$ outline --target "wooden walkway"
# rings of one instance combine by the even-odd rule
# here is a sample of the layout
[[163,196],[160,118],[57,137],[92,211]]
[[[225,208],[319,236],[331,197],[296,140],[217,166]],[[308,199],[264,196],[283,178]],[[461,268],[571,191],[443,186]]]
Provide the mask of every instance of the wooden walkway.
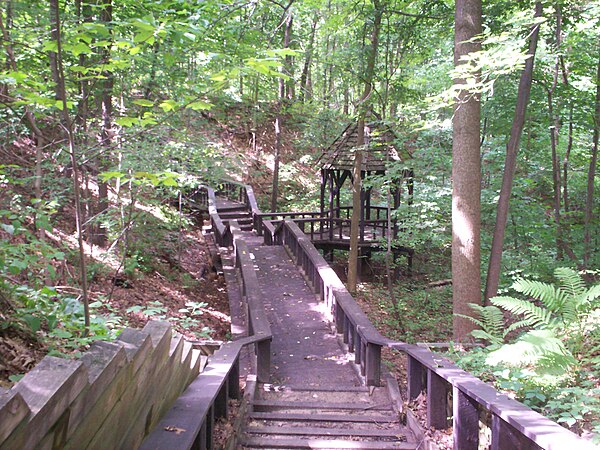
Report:
[[[207,186],[198,190],[193,202],[208,208],[212,235],[219,246],[230,296],[234,340],[224,344],[210,359],[206,370],[191,383],[139,448],[146,450],[215,448],[214,429],[216,419],[227,417],[229,398],[240,398],[240,373],[247,383],[242,404],[226,449],[278,448],[282,449],[431,448],[409,409],[402,411],[402,401],[396,381],[386,373],[381,360],[381,349],[389,348],[404,355],[407,361],[406,401],[425,398],[426,427],[452,432],[453,449],[532,450],[592,449],[597,447],[504,394],[426,348],[388,339],[378,332],[311,241],[313,236],[299,227],[307,213],[264,214],[259,209],[251,187],[230,181],[219,185],[219,193],[229,198],[226,202]],[[404,424],[407,420],[418,439]]]
[[[415,449],[418,445],[413,435],[400,421],[400,399],[391,395],[386,385],[379,387],[367,387],[354,360],[354,353],[349,353],[331,323],[323,304],[314,293],[296,264],[292,260],[284,246],[264,246],[263,239],[251,231],[241,231],[241,237],[246,243],[253,262],[272,334],[270,376],[269,383],[247,384],[255,392],[245,393],[248,401],[240,442],[241,448],[323,448]],[[234,216],[232,201],[218,201],[217,208]]]

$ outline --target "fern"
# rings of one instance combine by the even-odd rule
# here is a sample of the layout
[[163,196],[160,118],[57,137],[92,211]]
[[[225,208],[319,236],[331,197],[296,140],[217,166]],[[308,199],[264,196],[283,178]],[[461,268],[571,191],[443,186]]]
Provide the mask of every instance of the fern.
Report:
[[559,280],[561,284],[560,289],[565,292],[570,296],[574,297],[579,296],[585,292],[586,290],[585,282],[579,274],[579,273],[572,269],[564,267],[559,267],[561,268],[556,268],[554,274],[555,278]]
[[524,316],[523,326],[528,326],[534,328],[543,329],[552,328],[556,325],[551,311],[545,309],[537,306],[530,301],[513,298],[513,297],[500,296],[489,299],[492,304],[497,306],[516,315]]
[[478,318],[459,314],[457,315],[469,320],[479,327],[479,328],[470,333],[474,338],[484,340],[489,342],[493,345],[502,345],[509,330],[505,330],[503,313],[497,306],[483,306],[471,303],[469,305],[477,314]]
[[[506,296],[495,297],[490,300],[492,304],[512,313],[522,319],[503,331],[503,336],[515,330],[525,327],[530,329],[513,343],[505,344],[489,354],[488,363],[495,364],[502,362],[508,364],[533,367],[538,374],[563,374],[578,361],[573,355],[583,356],[585,344],[593,335],[588,324],[595,322],[592,318],[595,310],[600,307],[600,284],[587,289],[584,281],[578,272],[569,268],[557,268],[553,274],[557,281],[556,285],[533,280],[518,279],[513,285],[514,290],[528,297],[528,299],[522,299]],[[538,300],[542,305],[537,304],[532,300]],[[481,322],[486,322],[482,316]]]
[[563,293],[552,285],[538,281],[531,280],[519,279],[512,286],[516,291],[539,300],[551,311],[560,311],[566,300],[564,293]]

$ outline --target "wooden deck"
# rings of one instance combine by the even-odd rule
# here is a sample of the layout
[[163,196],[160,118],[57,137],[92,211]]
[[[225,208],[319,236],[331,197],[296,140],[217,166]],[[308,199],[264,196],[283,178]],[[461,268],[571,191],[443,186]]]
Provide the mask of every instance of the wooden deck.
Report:
[[257,275],[272,333],[270,378],[269,383],[259,383],[250,404],[241,441],[244,448],[417,448],[414,436],[399,420],[397,399],[391,398],[387,386],[367,388],[354,363],[354,356],[340,340],[322,303],[309,285],[283,246],[265,246],[254,232],[243,232],[242,237],[247,244]]
[[[388,339],[379,333],[313,244],[314,228],[307,232],[306,223],[323,223],[324,218],[315,217],[313,213],[261,213],[250,187],[226,181],[219,190],[234,201],[219,199],[212,188],[205,188],[213,236],[221,251],[232,307],[235,340],[224,345],[209,362],[206,375],[194,381],[145,443],[147,449],[178,448],[213,448],[212,432],[216,418],[226,416],[228,399],[239,394],[238,376],[240,372],[246,383],[244,398],[230,448],[328,449],[332,448],[411,449],[430,447],[421,433],[417,439],[411,430],[419,430],[409,409],[402,411],[403,404],[396,380],[386,373],[381,357],[384,346],[401,353],[407,358],[406,402],[425,396],[426,427],[445,430],[451,426],[455,449],[476,449],[483,445],[495,450],[524,449],[592,449],[594,445],[507,396],[426,348]],[[240,362],[245,352],[251,361],[248,366]],[[484,442],[479,442],[482,431],[491,436]],[[409,431],[404,421],[413,425]],[[193,406],[194,415],[187,414]]]

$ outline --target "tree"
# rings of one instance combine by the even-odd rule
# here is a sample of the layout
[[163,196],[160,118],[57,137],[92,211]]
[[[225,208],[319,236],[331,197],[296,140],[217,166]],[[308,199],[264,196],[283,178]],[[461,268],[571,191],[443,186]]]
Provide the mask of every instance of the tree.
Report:
[[[480,187],[481,183],[480,142],[480,100],[478,95],[465,87],[460,91],[455,105],[453,121],[452,172],[453,185],[452,198],[452,269],[453,291],[453,337],[456,342],[465,341],[473,328],[472,322],[462,317],[471,313],[468,303],[481,304],[480,253]],[[482,10],[481,0],[456,0],[455,20],[454,61],[456,67],[467,64],[466,58],[469,54],[480,50],[480,44],[476,39],[481,32]],[[467,79],[455,79],[455,85],[466,85]],[[470,75],[477,77],[477,73]]]
[[587,178],[587,191],[585,207],[584,230],[584,252],[583,256],[584,266],[587,268],[589,264],[591,251],[591,233],[593,214],[595,182],[600,130],[600,56],[598,60],[596,79],[596,93],[595,97],[594,126],[592,149]]
[[[509,141],[506,148],[506,155],[501,189],[497,206],[496,219],[490,256],[489,261],[484,298],[486,302],[497,294],[500,276],[504,237],[506,229],[510,199],[516,166],[516,158],[521,136],[523,130],[533,77],[534,58],[537,46],[540,24],[536,23],[533,27],[530,37],[528,55],[521,77],[518,88],[517,101]],[[540,18],[542,13],[542,3],[537,1],[535,11],[535,18]]]
[[351,293],[355,293],[358,279],[359,237],[359,229],[361,217],[362,200],[361,196],[362,190],[362,180],[361,176],[363,161],[363,149],[365,141],[365,120],[373,87],[373,81],[375,73],[375,64],[377,57],[381,24],[385,3],[380,0],[373,0],[374,17],[369,49],[367,55],[364,77],[364,91],[359,101],[358,112],[358,129],[357,146],[355,150],[353,171],[352,190],[353,203],[351,220],[350,243],[348,262],[348,289]]

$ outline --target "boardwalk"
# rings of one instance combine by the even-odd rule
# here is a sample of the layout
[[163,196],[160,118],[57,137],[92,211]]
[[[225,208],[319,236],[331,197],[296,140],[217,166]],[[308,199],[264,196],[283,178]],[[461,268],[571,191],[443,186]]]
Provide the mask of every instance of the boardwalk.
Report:
[[[250,384],[249,406],[244,422],[241,444],[244,448],[417,448],[411,432],[399,422],[398,406],[390,396],[387,386],[369,389],[354,362],[354,354],[348,352],[332,325],[323,304],[306,281],[302,273],[290,257],[284,246],[264,246],[263,239],[251,231],[243,231],[240,236],[246,242],[258,281],[263,303],[273,336],[271,347],[271,362],[268,383]],[[240,221],[245,220],[232,201],[218,200],[217,207],[221,213]]]
[[490,448],[495,450],[590,449],[597,447],[504,394],[426,348],[388,339],[377,331],[312,242],[314,236],[299,227],[307,213],[286,213],[264,214],[259,209],[250,186],[227,182],[220,187],[220,193],[229,197],[226,202],[207,187],[197,200],[208,207],[213,238],[219,245],[230,296],[234,340],[226,343],[211,357],[205,371],[194,379],[142,445],[142,450],[214,448],[214,420],[227,416],[229,398],[240,398],[239,374],[246,382],[244,396],[234,431],[230,433],[227,449],[279,448],[330,449],[336,448],[401,449],[430,448],[409,410],[402,410],[403,402],[395,379],[386,374],[381,358],[381,350],[387,347],[404,354],[407,360],[406,402],[425,397],[426,427],[446,430],[451,427],[455,450]]

